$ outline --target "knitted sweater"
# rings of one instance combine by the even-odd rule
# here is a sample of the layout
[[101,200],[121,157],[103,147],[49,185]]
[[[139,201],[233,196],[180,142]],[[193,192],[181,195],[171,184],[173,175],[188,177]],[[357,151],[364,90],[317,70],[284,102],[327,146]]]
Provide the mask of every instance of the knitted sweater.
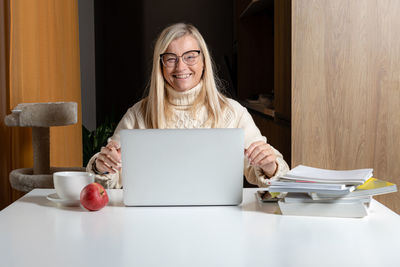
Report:
[[[202,83],[200,83],[192,89],[182,92],[176,91],[169,86],[166,87],[168,102],[173,112],[172,120],[167,121],[167,128],[211,128],[211,122],[207,121],[208,113],[205,106],[199,108],[195,115],[190,109],[199,93],[202,88]],[[228,99],[230,105],[233,109],[226,109],[223,114],[224,128],[240,128],[244,129],[244,145],[247,149],[253,142],[261,140],[267,142],[266,137],[262,136],[248,111],[236,101],[232,99]],[[264,174],[261,168],[250,165],[245,156],[244,169],[244,174],[248,182],[265,188],[267,179],[275,179],[289,170],[288,166],[279,152],[274,148],[277,158],[277,170],[274,176],[269,178]],[[108,141],[113,140],[119,142],[120,138],[119,133],[122,129],[146,129],[144,120],[144,116],[141,110],[141,100],[128,110],[119,123],[113,135]],[[113,174],[96,175],[96,181],[107,188],[122,188],[121,172]],[[93,164],[98,154],[97,152],[90,160],[87,166],[87,172],[94,173]]]

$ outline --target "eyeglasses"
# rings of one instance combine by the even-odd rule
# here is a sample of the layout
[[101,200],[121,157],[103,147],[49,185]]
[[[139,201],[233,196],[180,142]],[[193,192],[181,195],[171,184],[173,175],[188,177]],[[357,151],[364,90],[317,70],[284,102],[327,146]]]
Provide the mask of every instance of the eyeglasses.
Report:
[[178,64],[179,58],[182,58],[182,61],[186,64],[190,66],[194,65],[199,62],[198,61],[201,50],[191,50],[182,54],[182,56],[177,56],[176,54],[172,53],[166,53],[160,54],[160,58],[162,62],[165,67],[174,67]]

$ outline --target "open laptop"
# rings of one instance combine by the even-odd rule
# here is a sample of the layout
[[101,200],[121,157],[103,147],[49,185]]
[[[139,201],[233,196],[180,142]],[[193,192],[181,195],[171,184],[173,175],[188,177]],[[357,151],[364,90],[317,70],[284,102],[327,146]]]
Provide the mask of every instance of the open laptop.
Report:
[[123,198],[125,206],[174,206],[197,205],[239,205],[242,201],[244,150],[244,129],[153,129],[139,130],[122,130],[120,134],[121,139]]

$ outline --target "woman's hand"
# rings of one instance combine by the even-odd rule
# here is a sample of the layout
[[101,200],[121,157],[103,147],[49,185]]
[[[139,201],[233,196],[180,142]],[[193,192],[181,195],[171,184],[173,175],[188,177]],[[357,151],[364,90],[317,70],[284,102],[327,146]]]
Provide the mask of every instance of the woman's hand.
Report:
[[116,171],[121,169],[121,152],[119,143],[118,143],[114,141],[110,141],[106,146],[107,147],[102,147],[100,153],[96,159],[95,163],[96,169],[100,172],[105,173],[107,172],[112,173],[116,173]]
[[268,177],[272,177],[275,173],[277,169],[276,156],[274,151],[272,147],[268,144],[263,141],[258,141],[253,143],[245,150],[245,154],[247,157],[250,164],[254,166],[260,167]]

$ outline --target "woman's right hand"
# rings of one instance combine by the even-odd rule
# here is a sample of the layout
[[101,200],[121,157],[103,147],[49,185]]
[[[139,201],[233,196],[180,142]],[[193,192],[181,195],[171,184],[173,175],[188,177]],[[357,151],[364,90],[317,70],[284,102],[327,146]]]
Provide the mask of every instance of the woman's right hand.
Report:
[[121,170],[122,165],[121,164],[121,154],[120,145],[118,142],[114,141],[110,141],[105,147],[102,147],[100,152],[95,161],[95,165],[97,170],[102,173],[106,173],[107,172],[111,173],[115,173],[120,170]]

